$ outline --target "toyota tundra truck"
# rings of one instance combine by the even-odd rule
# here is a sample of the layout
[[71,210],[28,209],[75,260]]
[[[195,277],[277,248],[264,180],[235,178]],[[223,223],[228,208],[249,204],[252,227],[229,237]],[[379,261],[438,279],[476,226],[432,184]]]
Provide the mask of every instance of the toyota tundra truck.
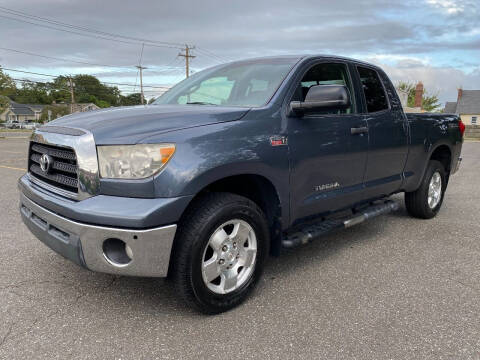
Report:
[[188,304],[205,313],[214,314],[233,308],[246,299],[260,279],[267,255],[279,255],[282,249],[302,245],[330,231],[351,226],[398,208],[398,203],[388,198],[393,194],[405,192],[405,206],[411,217],[431,219],[439,212],[450,177],[458,170],[465,127],[458,116],[438,113],[405,114],[392,82],[380,68],[364,62],[335,56],[282,56],[247,60],[224,64],[199,72],[176,85],[150,105],[114,108],[65,116],[35,130],[29,144],[28,171],[19,181],[21,215],[25,224],[38,239],[64,257],[92,271],[128,276],[169,277],[180,295]]

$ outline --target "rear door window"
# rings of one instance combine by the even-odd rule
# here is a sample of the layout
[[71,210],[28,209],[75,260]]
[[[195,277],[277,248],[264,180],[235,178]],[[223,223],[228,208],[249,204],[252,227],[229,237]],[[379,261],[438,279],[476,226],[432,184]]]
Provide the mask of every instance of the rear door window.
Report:
[[361,81],[366,102],[367,107],[367,111],[370,113],[385,110],[389,108],[387,97],[383,86],[378,76],[377,72],[372,69],[367,68],[358,66],[357,68]]

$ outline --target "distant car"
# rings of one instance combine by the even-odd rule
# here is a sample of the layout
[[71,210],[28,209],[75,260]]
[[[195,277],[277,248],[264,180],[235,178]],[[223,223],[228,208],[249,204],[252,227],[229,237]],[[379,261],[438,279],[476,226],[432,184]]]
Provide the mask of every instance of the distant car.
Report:
[[18,121],[13,121],[6,123],[6,128],[13,129],[14,129],[20,128],[20,125]]
[[39,125],[39,123],[30,121],[24,122],[26,123],[21,124],[21,128],[25,129],[29,129],[33,130],[37,128]]

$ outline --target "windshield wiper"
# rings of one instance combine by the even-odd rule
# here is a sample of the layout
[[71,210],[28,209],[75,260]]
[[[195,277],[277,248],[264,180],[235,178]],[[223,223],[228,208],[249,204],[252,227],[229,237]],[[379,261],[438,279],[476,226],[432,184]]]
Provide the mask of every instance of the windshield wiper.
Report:
[[199,102],[187,102],[186,104],[202,105],[212,105],[217,106],[217,104],[207,102],[203,102],[197,101]]

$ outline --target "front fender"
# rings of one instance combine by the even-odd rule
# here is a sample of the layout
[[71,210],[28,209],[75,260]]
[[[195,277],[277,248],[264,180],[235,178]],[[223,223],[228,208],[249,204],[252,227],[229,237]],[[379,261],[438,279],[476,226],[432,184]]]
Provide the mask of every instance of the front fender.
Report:
[[149,138],[147,142],[172,142],[176,144],[176,151],[172,158],[162,171],[154,177],[155,197],[171,197],[195,195],[211,183],[232,176],[250,174],[263,176],[275,186],[283,209],[288,209],[289,189],[289,169],[288,146],[271,146],[270,138],[280,133],[280,118],[265,109],[260,111],[251,111],[244,119],[225,123],[215,124],[164,134],[157,139]]

